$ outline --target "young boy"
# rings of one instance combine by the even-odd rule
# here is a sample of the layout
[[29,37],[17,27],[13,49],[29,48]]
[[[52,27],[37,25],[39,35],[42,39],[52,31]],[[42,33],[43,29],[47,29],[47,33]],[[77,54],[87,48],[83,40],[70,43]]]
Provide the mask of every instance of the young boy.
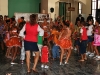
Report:
[[80,35],[80,44],[79,48],[81,56],[81,60],[78,61],[82,61],[87,60],[86,55],[87,42],[88,39],[87,34],[87,29],[85,27],[86,23],[85,22],[81,22],[81,26]]

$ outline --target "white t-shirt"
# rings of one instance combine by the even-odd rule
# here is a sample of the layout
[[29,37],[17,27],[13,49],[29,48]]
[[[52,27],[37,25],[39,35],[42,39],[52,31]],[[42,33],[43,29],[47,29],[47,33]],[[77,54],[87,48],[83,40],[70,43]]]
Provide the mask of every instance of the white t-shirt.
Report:
[[93,29],[93,25],[90,25],[88,28],[87,32],[87,36],[91,36],[92,34]]

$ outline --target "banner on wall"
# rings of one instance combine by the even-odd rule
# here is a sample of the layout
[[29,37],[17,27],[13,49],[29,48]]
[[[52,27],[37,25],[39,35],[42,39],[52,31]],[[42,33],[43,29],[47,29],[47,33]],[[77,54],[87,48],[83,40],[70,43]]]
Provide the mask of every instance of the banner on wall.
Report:
[[46,14],[38,13],[14,13],[14,14],[16,21],[17,22],[20,17],[24,17],[25,21],[29,21],[29,18],[31,14],[36,14],[37,16],[37,22],[40,23],[44,21],[44,18],[46,18],[48,23],[49,21],[50,23],[50,17],[51,19],[50,14]]

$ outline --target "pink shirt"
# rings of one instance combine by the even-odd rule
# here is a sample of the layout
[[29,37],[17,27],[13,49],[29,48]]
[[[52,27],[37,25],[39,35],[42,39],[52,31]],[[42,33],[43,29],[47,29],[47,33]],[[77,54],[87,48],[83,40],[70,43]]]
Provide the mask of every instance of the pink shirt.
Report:
[[20,36],[24,37],[24,31],[26,31],[26,34],[24,40],[32,42],[37,42],[38,40],[38,34],[39,32],[39,36],[43,36],[44,34],[44,30],[37,24],[33,26],[31,26],[29,22],[28,23],[27,22],[25,26],[24,24],[24,26],[20,32],[19,35]]

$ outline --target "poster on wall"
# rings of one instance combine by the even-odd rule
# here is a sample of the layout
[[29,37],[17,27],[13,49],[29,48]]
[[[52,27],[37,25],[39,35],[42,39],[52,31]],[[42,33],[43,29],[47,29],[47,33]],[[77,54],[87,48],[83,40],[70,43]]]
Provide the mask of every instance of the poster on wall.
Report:
[[46,17],[48,23],[49,21],[50,23],[50,14],[46,14],[38,13],[14,13],[14,14],[16,21],[17,22],[20,17],[24,17],[25,21],[29,21],[29,18],[31,14],[36,14],[37,16],[37,20],[38,24],[42,23]]
[[24,17],[24,19],[25,21],[29,21],[29,17],[31,14],[35,14],[33,13],[14,13],[14,14],[16,21],[17,22],[20,17]]
[[37,20],[39,24],[43,22],[45,18],[47,21],[48,22],[50,22],[50,14],[44,14],[38,13],[38,19]]

